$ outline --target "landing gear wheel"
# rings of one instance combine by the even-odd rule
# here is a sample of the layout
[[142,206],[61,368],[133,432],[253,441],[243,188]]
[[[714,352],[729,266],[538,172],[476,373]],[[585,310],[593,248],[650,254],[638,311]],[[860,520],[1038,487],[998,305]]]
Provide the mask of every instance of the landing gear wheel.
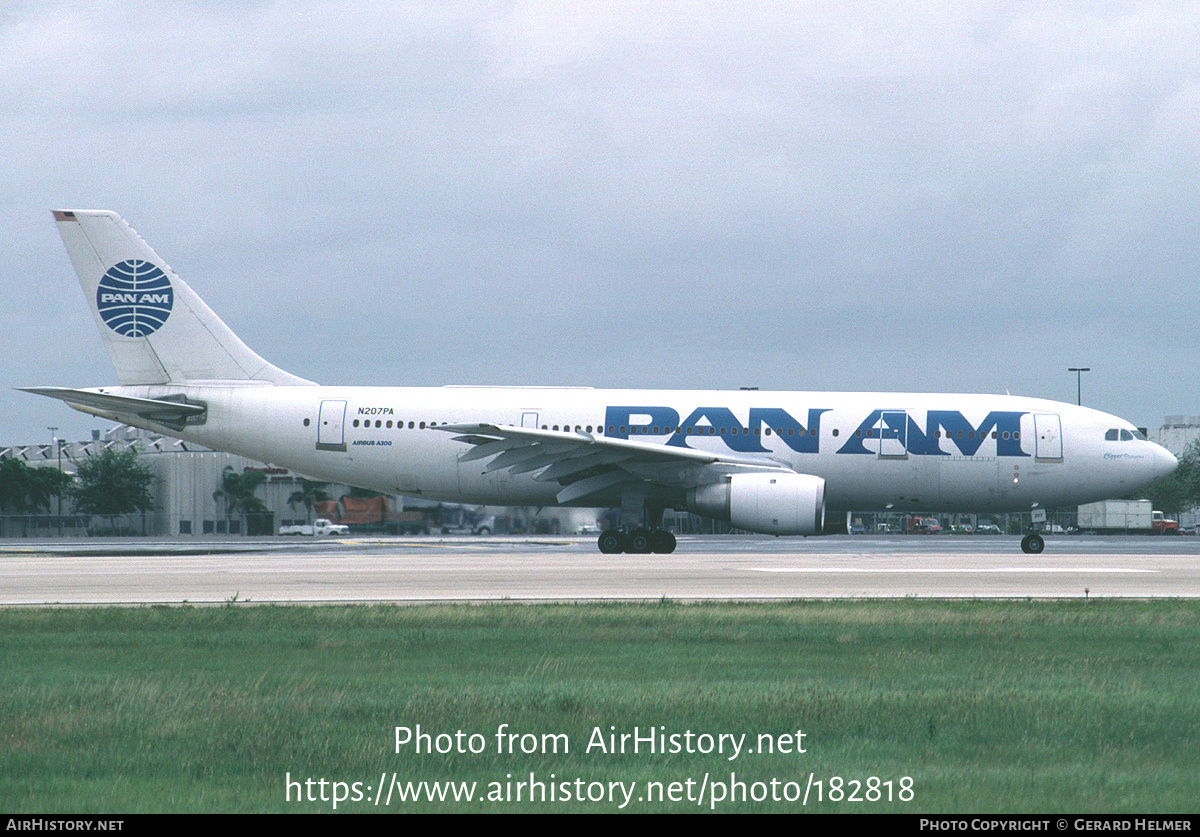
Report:
[[627,546],[629,552],[634,553],[647,553],[651,552],[652,536],[650,530],[643,528],[636,528],[629,534]]
[[672,553],[676,547],[676,537],[670,532],[663,529],[653,531],[650,539],[651,549],[654,553],[665,554]]
[[599,537],[598,545],[601,552],[607,554],[614,554],[623,552],[625,548],[625,536],[620,530],[612,529],[604,531]]
[[1021,544],[1022,551],[1028,554],[1038,554],[1042,552],[1044,548],[1044,540],[1038,533],[1030,533],[1023,538]]

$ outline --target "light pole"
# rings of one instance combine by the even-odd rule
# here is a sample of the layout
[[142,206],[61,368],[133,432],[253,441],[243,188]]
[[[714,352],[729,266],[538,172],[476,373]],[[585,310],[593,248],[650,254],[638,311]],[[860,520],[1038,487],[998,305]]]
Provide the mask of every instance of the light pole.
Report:
[[[61,443],[57,436],[58,427],[55,426],[46,428],[52,432],[52,445],[58,449],[58,468],[60,475],[62,471],[61,458]],[[61,498],[61,488],[58,494],[58,515],[59,534],[62,535]]]
[[1081,373],[1091,371],[1089,367],[1072,367],[1067,370],[1070,372],[1075,372],[1077,375],[1077,405],[1081,406]]
[[[57,496],[58,526],[60,539],[63,535],[62,498],[62,494],[63,488],[60,480]],[[65,440],[61,439],[57,439],[58,465],[58,469],[61,478],[62,472],[62,453]]]

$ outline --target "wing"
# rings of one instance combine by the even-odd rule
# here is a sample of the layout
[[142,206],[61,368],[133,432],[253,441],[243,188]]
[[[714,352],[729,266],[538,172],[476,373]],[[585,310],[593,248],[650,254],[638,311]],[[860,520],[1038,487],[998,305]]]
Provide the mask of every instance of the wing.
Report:
[[600,501],[602,494],[619,497],[621,488],[630,485],[640,485],[659,494],[670,495],[718,481],[729,474],[745,472],[794,472],[785,463],[768,458],[721,454],[660,444],[605,437],[582,432],[540,430],[535,428],[487,424],[443,424],[435,429],[459,434],[455,439],[473,446],[458,458],[461,463],[488,460],[482,467],[484,473],[505,469],[514,475],[535,472],[533,478],[540,481],[557,481],[562,487],[556,497],[558,503],[587,505],[590,500]]

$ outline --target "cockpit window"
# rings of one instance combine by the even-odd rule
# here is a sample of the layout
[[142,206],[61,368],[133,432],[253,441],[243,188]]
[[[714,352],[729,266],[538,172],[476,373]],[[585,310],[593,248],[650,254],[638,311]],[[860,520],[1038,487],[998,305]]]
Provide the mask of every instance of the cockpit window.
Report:
[[1130,441],[1135,439],[1145,441],[1147,438],[1144,433],[1136,429],[1132,430],[1120,428],[1111,428],[1106,431],[1105,436],[1105,441]]

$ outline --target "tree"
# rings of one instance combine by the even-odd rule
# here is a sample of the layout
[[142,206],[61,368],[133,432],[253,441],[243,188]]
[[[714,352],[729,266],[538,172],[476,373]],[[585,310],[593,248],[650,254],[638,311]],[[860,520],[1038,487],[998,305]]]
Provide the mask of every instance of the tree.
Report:
[[22,460],[10,459],[0,460],[0,513],[22,515],[44,511],[49,511],[51,499],[68,492],[72,479],[54,467],[30,468]]
[[1151,500],[1153,508],[1175,516],[1200,505],[1200,440],[1192,443],[1179,458],[1179,465],[1173,473],[1157,481],[1138,495],[1135,499],[1145,498]]
[[149,468],[141,463],[136,452],[132,450],[117,451],[110,448],[98,456],[80,460],[77,464],[77,482],[71,493],[77,513],[108,518],[111,528],[116,529],[116,516],[148,511],[156,508],[148,488],[154,477]]
[[303,504],[306,509],[306,523],[311,523],[311,517],[314,503],[320,501],[327,501],[331,499],[330,495],[324,490],[329,483],[311,481],[301,477],[301,489],[292,493],[289,497],[287,503],[293,509],[299,504]]
[[243,524],[243,531],[247,531],[247,515],[269,514],[266,504],[255,495],[257,488],[267,481],[267,475],[260,471],[245,471],[239,474],[231,465],[227,465],[222,472],[222,487],[213,493],[214,500],[224,499],[226,507],[226,519],[228,524],[234,512],[240,513]]

